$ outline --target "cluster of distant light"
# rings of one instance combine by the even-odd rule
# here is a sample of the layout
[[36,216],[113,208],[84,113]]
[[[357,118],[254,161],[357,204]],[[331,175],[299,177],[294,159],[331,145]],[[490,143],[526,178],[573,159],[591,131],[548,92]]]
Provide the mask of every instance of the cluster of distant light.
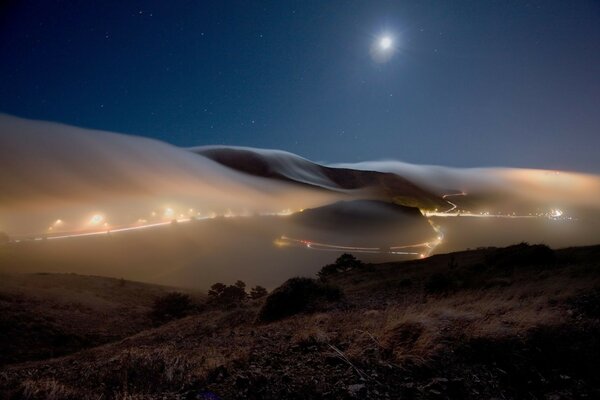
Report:
[[22,240],[33,240],[56,239],[98,235],[112,233],[152,228],[173,223],[183,223],[195,220],[213,219],[218,217],[229,218],[259,216],[288,216],[297,211],[301,212],[303,209],[295,211],[289,208],[275,212],[266,211],[255,214],[244,210],[236,212],[229,209],[220,213],[213,211],[202,213],[197,209],[191,208],[182,211],[170,206],[151,211],[147,216],[142,216],[135,221],[127,224],[121,224],[109,223],[110,218],[107,214],[98,212],[92,213],[77,222],[69,222],[61,218],[54,220],[43,234],[20,235],[20,239],[16,237],[13,241],[18,243]]
[[534,213],[520,214],[516,212],[495,212],[485,211],[473,212],[469,210],[457,209],[455,211],[449,212],[445,211],[440,213],[438,210],[430,211],[424,211],[424,215],[427,217],[472,217],[505,218],[546,218],[554,220],[572,220],[573,218],[564,214],[564,212],[560,209],[554,209],[544,212],[539,211]]
[[[304,211],[303,209],[297,210],[287,209],[276,212],[262,212],[255,214],[247,211],[235,212],[229,209],[224,212],[218,213],[213,211],[202,213],[198,209],[190,208],[179,210],[170,206],[165,206],[152,211],[147,215],[139,218],[133,223],[122,225],[113,225],[108,222],[109,218],[106,214],[98,212],[89,214],[78,224],[69,224],[60,218],[53,221],[45,234],[25,238],[31,240],[58,239],[97,235],[153,228],[173,223],[183,223],[198,220],[212,219],[218,217],[229,218],[259,216],[285,216]],[[350,251],[360,253],[373,253],[397,255],[413,255],[422,258],[430,256],[443,241],[444,235],[440,227],[434,223],[428,218],[428,222],[436,233],[436,237],[432,240],[426,242],[394,246],[382,248],[353,246],[346,246],[335,244],[317,242],[305,239],[296,239],[282,236],[273,242],[278,247],[291,246],[299,246],[314,250],[329,251]],[[554,220],[572,220],[561,209],[555,208],[545,212],[528,213],[524,215],[513,212],[508,213],[483,211],[477,213],[461,209],[447,198],[454,196],[467,196],[465,192],[449,194],[443,196],[450,207],[444,211],[423,211],[424,217],[455,217],[459,216],[470,217],[521,218],[548,218]],[[15,242],[22,241],[15,238]]]
[[448,203],[449,208],[444,211],[440,211],[436,208],[433,212],[427,210],[423,211],[424,216],[429,217],[455,217],[459,216],[464,217],[483,217],[506,218],[538,218],[543,217],[555,220],[572,220],[572,217],[569,217],[564,214],[563,210],[555,208],[545,212],[528,213],[527,215],[519,214],[515,211],[509,212],[495,212],[485,211],[473,212],[470,210],[460,209],[458,205],[448,200],[449,197],[460,196],[467,196],[467,192],[463,192],[443,195],[442,198]]

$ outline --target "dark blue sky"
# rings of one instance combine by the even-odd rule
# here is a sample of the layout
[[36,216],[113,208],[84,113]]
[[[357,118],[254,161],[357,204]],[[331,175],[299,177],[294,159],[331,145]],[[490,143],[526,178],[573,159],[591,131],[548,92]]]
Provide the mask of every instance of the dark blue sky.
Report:
[[[12,1],[0,8],[0,112],[21,116],[153,137],[181,146],[224,144],[285,149],[318,161],[352,161],[393,158],[409,162],[465,166],[499,165],[553,168],[600,172],[600,2],[596,1],[306,1],[237,2],[217,1],[36,1]],[[387,63],[376,63],[370,55],[370,47],[384,31],[395,37],[395,53]]]

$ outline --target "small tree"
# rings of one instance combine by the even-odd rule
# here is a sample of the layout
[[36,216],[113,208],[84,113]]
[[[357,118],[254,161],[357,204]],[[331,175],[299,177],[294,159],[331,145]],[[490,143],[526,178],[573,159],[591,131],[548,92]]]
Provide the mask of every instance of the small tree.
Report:
[[5,233],[0,231],[0,245],[5,244],[9,242],[9,238],[8,234]]
[[242,303],[243,301],[247,300],[248,296],[245,290],[246,284],[242,281],[238,281],[233,285],[226,285],[222,283],[216,283],[212,285],[208,293],[213,303],[224,305],[230,305]]
[[246,300],[248,295],[245,290],[241,286],[235,285],[227,286],[220,297],[223,303],[230,304],[236,304],[241,303]]
[[251,289],[250,296],[250,298],[254,300],[257,299],[261,298],[267,295],[269,293],[268,292],[264,287],[260,286],[255,286],[255,287]]
[[208,296],[213,298],[214,299],[220,297],[227,286],[225,284],[221,283],[216,283],[211,286],[211,288],[208,293]]
[[175,319],[181,318],[189,314],[193,308],[191,296],[178,292],[173,292],[157,298],[154,302],[151,313],[151,318],[157,322],[166,322]]
[[345,253],[336,259],[335,263],[342,272],[345,272],[353,269],[360,268],[364,266],[363,262],[359,260],[351,254]]
[[336,259],[335,263],[324,266],[317,275],[322,279],[324,279],[329,276],[342,272],[346,272],[351,270],[363,268],[365,266],[364,263],[352,255],[347,253],[344,253]]

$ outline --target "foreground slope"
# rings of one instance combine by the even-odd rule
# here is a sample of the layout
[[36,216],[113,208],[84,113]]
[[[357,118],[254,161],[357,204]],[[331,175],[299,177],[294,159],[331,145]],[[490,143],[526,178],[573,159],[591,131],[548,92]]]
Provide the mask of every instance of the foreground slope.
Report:
[[152,326],[148,313],[155,298],[164,295],[174,289],[162,286],[146,284],[119,279],[68,274],[35,273],[37,274],[0,274],[0,365],[34,359],[42,359],[69,353],[88,347],[92,347],[127,337]]
[[433,398],[473,399],[488,398],[597,398],[600,393],[597,381],[600,322],[600,246],[553,251],[543,246],[520,245],[504,249],[485,249],[437,256],[417,261],[373,265],[329,276],[328,283],[339,286],[346,294],[343,300],[323,306],[317,313],[296,315],[270,323],[256,322],[262,300],[231,309],[207,308],[204,312],[146,331],[119,342],[61,358],[7,366],[0,372],[0,392],[4,398],[143,398],[248,399]]

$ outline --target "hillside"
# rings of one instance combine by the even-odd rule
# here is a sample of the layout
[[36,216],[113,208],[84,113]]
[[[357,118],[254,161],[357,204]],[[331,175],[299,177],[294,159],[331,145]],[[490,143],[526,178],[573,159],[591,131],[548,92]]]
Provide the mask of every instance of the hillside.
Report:
[[557,250],[523,244],[502,249],[489,248],[435,256],[422,260],[361,266],[329,276],[326,282],[343,290],[343,299],[317,304],[310,313],[302,313],[268,323],[256,320],[265,300],[256,300],[235,308],[208,307],[202,312],[138,334],[118,342],[55,359],[4,366],[0,373],[0,398],[81,398],[308,399],[375,399],[416,398],[420,399],[543,398],[598,398],[600,390],[596,377],[599,366],[600,246]]
[[151,327],[151,321],[148,314],[155,298],[166,294],[175,289],[162,286],[146,284],[119,279],[71,274],[60,274],[41,273],[37,274],[0,274],[0,365],[22,361],[52,357],[121,339]]
[[351,190],[364,190],[365,196],[394,201],[399,204],[408,206],[433,209],[448,206],[440,197],[398,174],[383,172],[325,166],[308,160],[294,154],[281,151],[256,149],[239,147],[206,146],[190,149],[195,153],[201,155],[233,170],[253,176],[278,180],[330,190],[338,191]]

